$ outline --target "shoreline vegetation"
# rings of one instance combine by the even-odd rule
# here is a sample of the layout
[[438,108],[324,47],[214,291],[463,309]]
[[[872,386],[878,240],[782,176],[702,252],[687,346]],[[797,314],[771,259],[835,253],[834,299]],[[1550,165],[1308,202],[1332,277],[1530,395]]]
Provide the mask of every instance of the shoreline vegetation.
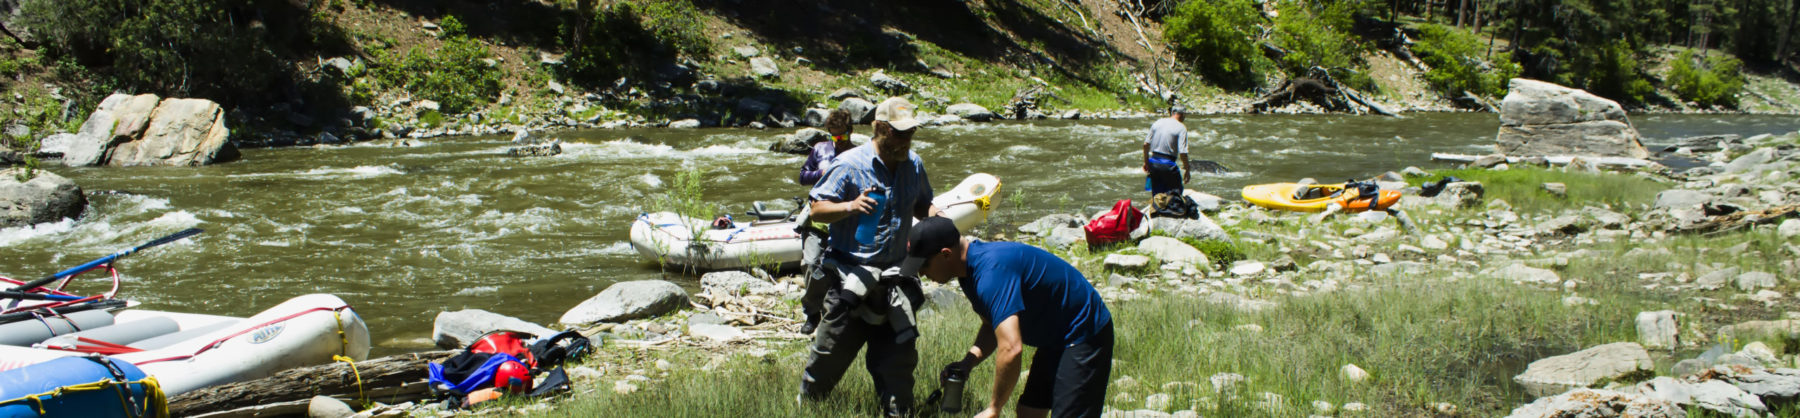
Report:
[[[1760,0],[1730,7],[1655,3],[1623,11],[1602,0],[1583,0],[1567,14],[1527,14],[1536,3],[1385,1],[1194,0],[1134,1],[997,0],[951,4],[838,5],[824,2],[607,1],[593,0],[529,1],[503,7],[477,2],[334,0],[297,4],[272,1],[181,0],[143,5],[104,2],[21,1],[0,42],[0,74],[6,75],[9,149],[30,149],[51,133],[74,132],[88,111],[112,92],[207,99],[220,103],[238,147],[280,146],[462,135],[510,134],[516,131],[650,126],[791,128],[807,124],[810,110],[837,107],[854,95],[875,102],[887,95],[909,95],[929,113],[952,115],[951,105],[974,104],[993,114],[968,120],[1145,116],[1179,103],[1198,113],[1253,112],[1259,96],[1282,91],[1289,82],[1345,90],[1394,111],[1481,111],[1496,106],[1510,77],[1533,78],[1591,91],[1640,112],[1800,113],[1793,48],[1783,37],[1800,37],[1771,16],[1792,15],[1793,4]],[[1321,113],[1335,108],[1300,99],[1270,112]]]
[[[1567,14],[1514,14],[1513,10],[1549,10],[1547,2],[1320,2],[1039,0],[841,5],[831,2],[599,1],[524,2],[510,8],[481,2],[334,0],[316,2],[178,0],[140,5],[25,0],[4,44],[9,148],[31,150],[45,134],[76,131],[87,109],[115,90],[212,99],[224,107],[240,146],[278,146],[586,127],[652,126],[793,128],[815,110],[866,97],[906,94],[935,114],[968,102],[1010,119],[1143,116],[1174,102],[1204,114],[1245,110],[1253,100],[1293,79],[1330,81],[1307,88],[1352,89],[1401,111],[1469,111],[1497,104],[1509,77],[1533,75],[1620,100],[1638,112],[1800,113],[1788,39],[1751,39],[1743,34],[1790,33],[1793,2],[1749,1],[1740,8],[1670,1],[1624,12],[1594,0]],[[1800,294],[1797,133],[1722,140],[1687,152],[1715,164],[1686,171],[1601,172],[1589,166],[1500,165],[1428,171],[1410,167],[1378,178],[1410,192],[1400,203],[1420,229],[1411,233],[1380,214],[1313,217],[1228,203],[1205,217],[1220,236],[1181,236],[1186,262],[1161,249],[1058,244],[1052,227],[1004,230],[988,236],[1046,246],[1084,271],[1114,309],[1119,343],[1108,404],[1114,416],[1501,416],[1545,396],[1525,378],[1539,361],[1623,342],[1638,347],[1644,366],[1573,383],[1692,414],[1800,414],[1793,398],[1739,390],[1721,395],[1762,405],[1655,398],[1644,390],[1754,376],[1800,380],[1779,370],[1800,366],[1795,307]],[[672,313],[587,328],[603,338],[596,356],[571,368],[572,394],[547,400],[505,399],[473,407],[472,414],[603,416],[872,415],[871,386],[857,365],[825,403],[802,407],[792,401],[808,337],[796,333],[798,277],[740,273],[775,290],[753,295],[744,287],[710,288]],[[935,389],[933,371],[965,350],[976,323],[955,287],[933,287],[921,329],[918,396]],[[1414,187],[1449,175],[1480,183],[1440,198],[1420,198]],[[985,401],[992,367],[974,369],[965,395],[971,406]],[[133,9],[126,22],[66,24],[112,8]],[[442,415],[436,404],[405,403],[380,410]],[[1274,112],[1318,113],[1323,107],[1302,101]],[[1025,204],[1026,196],[1003,193],[999,208]],[[1644,322],[1661,311],[1674,320],[1664,329]],[[701,335],[722,325],[736,334]],[[15,26],[36,29],[26,43]],[[819,24],[792,30],[794,20]]]

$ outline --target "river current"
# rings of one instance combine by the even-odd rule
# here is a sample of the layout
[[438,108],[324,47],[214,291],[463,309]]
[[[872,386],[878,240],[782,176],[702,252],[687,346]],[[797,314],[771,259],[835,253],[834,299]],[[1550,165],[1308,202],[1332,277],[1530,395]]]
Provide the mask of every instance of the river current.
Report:
[[[785,210],[787,199],[805,194],[795,177],[803,157],[765,151],[783,130],[713,129],[627,129],[544,132],[539,135],[565,140],[563,155],[538,158],[507,157],[510,137],[431,138],[414,147],[391,147],[382,140],[345,146],[245,150],[240,161],[203,167],[49,168],[75,181],[89,194],[90,207],[81,220],[0,230],[0,276],[34,279],[187,227],[205,228],[198,237],[132,255],[118,264],[126,280],[121,295],[150,309],[247,316],[301,293],[333,293],[345,299],[367,320],[379,354],[429,348],[432,318],[440,311],[478,308],[549,324],[572,306],[617,281],[664,278],[692,287],[698,280],[640,258],[627,242],[629,224],[672,185],[677,173],[696,168],[705,173],[704,196],[739,215],[757,200]],[[1013,122],[924,127],[914,141],[938,190],[946,190],[971,173],[986,172],[1002,179],[1001,200],[984,231],[1000,232],[1050,213],[1100,211],[1119,199],[1146,199],[1139,165],[1140,145],[1151,119]],[[1498,122],[1493,114],[1415,114],[1403,119],[1356,116],[1230,115],[1189,117],[1193,158],[1221,162],[1230,173],[1195,177],[1188,187],[1235,200],[1244,185],[1313,177],[1325,182],[1367,177],[1408,166],[1434,167],[1430,153],[1490,153]],[[1800,118],[1789,116],[1633,115],[1633,121],[1651,148],[1691,135],[1783,133],[1800,129]],[[104,279],[92,273],[77,280],[76,288],[103,291]]]

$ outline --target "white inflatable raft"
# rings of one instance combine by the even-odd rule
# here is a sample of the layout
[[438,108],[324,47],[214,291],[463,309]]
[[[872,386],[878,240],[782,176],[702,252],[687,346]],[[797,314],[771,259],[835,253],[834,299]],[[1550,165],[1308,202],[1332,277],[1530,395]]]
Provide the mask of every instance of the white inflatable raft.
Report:
[[371,343],[366,324],[342,299],[326,293],[298,296],[248,318],[140,310],[125,310],[110,314],[96,310],[61,318],[52,317],[7,325],[31,324],[34,331],[3,327],[8,344],[18,344],[19,338],[39,339],[28,346],[0,344],[0,372],[62,357],[101,354],[132,363],[160,382],[165,395],[172,396],[204,387],[262,378],[286,369],[329,363],[338,355],[359,361],[367,358]]
[[[647,260],[673,266],[706,270],[720,270],[775,265],[785,269],[797,266],[801,258],[802,246],[798,215],[771,221],[735,222],[731,228],[713,229],[710,221],[684,217],[668,211],[641,215],[631,226],[630,243]],[[932,202],[965,233],[985,222],[991,209],[991,198],[996,195],[1001,183],[997,177],[984,173],[978,173],[970,176],[952,189],[935,197]],[[697,231],[700,238],[693,238]]]

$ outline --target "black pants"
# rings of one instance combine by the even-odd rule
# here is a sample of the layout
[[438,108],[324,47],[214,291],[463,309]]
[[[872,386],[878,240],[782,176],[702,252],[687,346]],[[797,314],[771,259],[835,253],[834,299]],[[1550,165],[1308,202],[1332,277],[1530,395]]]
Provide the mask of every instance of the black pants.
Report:
[[[908,411],[914,401],[913,391],[915,383],[913,372],[918,360],[915,338],[903,343],[895,343],[897,333],[891,325],[870,323],[854,311],[859,304],[883,304],[886,300],[860,300],[840,294],[849,294],[845,289],[832,290],[826,299],[824,316],[815,336],[810,355],[802,373],[801,394],[817,400],[826,397],[843,377],[859,352],[866,344],[865,366],[872,379],[878,400],[883,403],[895,403],[901,412]],[[826,266],[827,276],[832,276],[832,268]],[[839,276],[837,280],[856,280]]]
[[1075,344],[1060,348],[1040,347],[1033,357],[1029,376],[1019,400],[1019,406],[1049,410],[1054,417],[1100,417],[1105,404],[1107,388],[1109,384],[1114,342],[1113,327],[1109,322],[1101,332]]
[[1174,192],[1178,194],[1184,190],[1184,186],[1180,167],[1173,165],[1168,165],[1151,162],[1148,166],[1148,176],[1152,195]]

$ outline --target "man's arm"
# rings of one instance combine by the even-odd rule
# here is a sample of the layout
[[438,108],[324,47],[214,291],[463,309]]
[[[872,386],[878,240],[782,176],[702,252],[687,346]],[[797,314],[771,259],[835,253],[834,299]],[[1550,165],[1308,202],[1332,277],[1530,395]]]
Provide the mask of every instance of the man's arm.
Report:
[[1003,321],[988,334],[993,335],[995,345],[991,356],[996,358],[995,380],[992,389],[992,394],[987,409],[976,416],[998,416],[1010,401],[1013,390],[1018,382],[1018,377],[1022,367],[1022,345],[1020,333],[1019,319],[1016,314]]
[[1144,172],[1148,173],[1149,159],[1149,153],[1150,145],[1147,141],[1142,147],[1143,162],[1142,169]]
[[984,320],[977,334],[976,339],[964,357],[960,362],[962,368],[965,372],[971,370],[986,358],[994,351],[996,344],[996,339],[990,322]]
[[834,223],[855,214],[868,214],[872,212],[876,203],[874,199],[868,197],[868,193],[874,190],[873,188],[863,190],[857,198],[849,201],[839,202],[816,200],[811,203],[812,220],[827,223]]
[[1189,155],[1184,153],[1185,154],[1181,154],[1182,164],[1183,168],[1182,181],[1184,183],[1188,182],[1190,179],[1192,171],[1191,165],[1189,159]]

